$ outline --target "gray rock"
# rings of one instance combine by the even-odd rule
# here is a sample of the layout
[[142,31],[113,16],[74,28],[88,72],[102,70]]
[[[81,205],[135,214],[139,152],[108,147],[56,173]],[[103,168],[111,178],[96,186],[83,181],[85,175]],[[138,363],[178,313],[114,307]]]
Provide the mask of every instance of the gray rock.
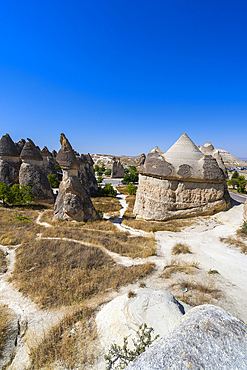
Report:
[[31,139],[28,138],[27,140],[28,140],[25,144],[21,152],[20,156],[22,160],[28,160],[43,161],[43,159],[38,148],[36,146]]
[[95,209],[89,196],[85,189],[79,181],[78,177],[74,176],[70,176],[62,180],[59,187],[58,195],[56,199],[54,210],[54,214],[53,219],[70,220],[80,221],[97,220],[99,219],[99,216]]
[[194,308],[186,313],[174,329],[165,337],[158,340],[143,353],[132,363],[126,367],[126,370],[139,370],[188,369],[197,370],[201,369],[210,370],[214,369],[235,370],[246,370],[247,366],[247,326],[241,321],[221,308],[211,305],[205,305]]
[[26,186],[30,186],[32,190],[30,190],[33,195],[35,200],[44,200],[53,203],[55,198],[53,193],[49,182],[46,175],[43,170],[39,165],[35,164],[26,163],[22,163],[20,168],[19,177],[19,181],[20,185]]
[[113,178],[123,178],[124,176],[124,168],[121,163],[120,159],[119,158],[118,162],[114,156],[113,161],[111,176]]
[[12,357],[15,353],[18,338],[19,330],[19,319],[12,310],[11,311],[9,308],[10,314],[6,330],[6,338],[3,344],[0,359],[0,369],[3,369],[6,365],[10,363]]
[[7,184],[9,186],[11,186],[18,182],[19,178],[19,170],[21,162],[20,161],[19,153],[14,143],[8,134],[7,134],[3,136],[2,137],[0,141],[0,182]]
[[65,135],[61,134],[60,142],[61,144],[61,148],[58,153],[56,158],[58,162],[63,170],[63,178],[61,184],[60,182],[59,190],[54,209],[54,214],[53,219],[72,220],[79,221],[96,220],[100,218],[94,207],[90,198],[89,193],[79,180],[78,176],[78,172],[80,169],[80,165],[75,155],[71,145]]
[[96,194],[98,190],[98,186],[97,181],[95,176],[94,163],[94,162],[90,154],[88,153],[86,156],[88,163],[88,177],[90,193],[92,195]]
[[247,201],[246,199],[244,206],[244,211],[243,216],[246,221],[247,219]]
[[15,142],[15,145],[17,149],[19,154],[20,154],[26,142],[25,139],[21,139],[19,142]]

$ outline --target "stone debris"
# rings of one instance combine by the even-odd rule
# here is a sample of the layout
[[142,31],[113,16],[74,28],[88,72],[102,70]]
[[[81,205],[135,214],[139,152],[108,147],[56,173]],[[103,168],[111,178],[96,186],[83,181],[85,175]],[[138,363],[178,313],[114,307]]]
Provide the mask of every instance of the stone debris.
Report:
[[19,181],[20,185],[26,186],[30,186],[31,190],[30,190],[34,197],[34,200],[42,200],[54,203],[54,195],[52,191],[51,187],[46,174],[43,168],[43,160],[42,156],[40,152],[31,139],[26,139],[28,140],[25,144],[20,155],[22,162],[20,169],[19,176]]
[[118,159],[118,162],[114,156],[113,161],[111,175],[112,178],[123,178],[124,176],[124,168],[122,164],[121,163],[120,159]]
[[8,186],[12,186],[13,185],[19,181],[19,171],[21,163],[19,153],[14,143],[11,138],[8,134],[4,135],[3,135],[0,141],[0,182],[4,183]]
[[222,160],[217,152],[212,155],[212,150],[208,148],[210,154],[204,154],[199,149],[186,134],[183,134],[173,146],[165,153],[156,146],[146,157],[142,154],[139,160],[139,183],[134,210],[134,214],[139,218],[149,220],[160,220],[210,214],[231,208],[231,200],[226,185],[226,174]]
[[61,148],[58,153],[56,158],[63,171],[63,178],[60,184],[57,198],[55,203],[53,219],[70,220],[80,221],[95,220],[99,219],[99,216],[94,207],[87,191],[80,181],[79,182],[78,173],[80,167],[70,143],[63,133],[61,136],[60,140]]
[[247,326],[241,321],[223,309],[212,305],[202,305],[194,308],[185,314],[173,330],[166,336],[156,341],[143,353],[134,361],[127,366],[125,370],[178,369],[188,369],[196,370],[203,369],[207,370],[216,369],[232,369],[245,370],[247,367]]

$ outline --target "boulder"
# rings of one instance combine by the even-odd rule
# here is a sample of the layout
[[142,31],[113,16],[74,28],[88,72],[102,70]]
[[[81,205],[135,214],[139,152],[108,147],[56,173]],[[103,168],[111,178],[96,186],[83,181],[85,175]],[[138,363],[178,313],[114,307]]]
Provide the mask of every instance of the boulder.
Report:
[[184,315],[180,321],[172,331],[166,336],[154,342],[149,348],[126,367],[126,370],[147,370],[154,369],[158,370],[171,369],[188,369],[196,370],[202,369],[209,370],[213,369],[236,370],[234,369],[243,370],[247,368],[247,326],[241,321],[223,309],[212,305],[203,305],[194,308]]
[[7,133],[6,135],[2,136],[1,140],[0,141],[0,182],[4,183],[9,186],[13,185],[19,181],[19,171],[21,163],[19,153],[14,143],[11,138]]
[[121,163],[120,159],[118,159],[118,162],[114,156],[113,161],[111,175],[112,178],[123,178],[124,176],[124,168],[122,164]]
[[78,179],[78,172],[80,168],[79,162],[77,160],[71,145],[65,135],[61,134],[60,140],[61,146],[56,158],[63,171],[63,178],[59,186],[59,190],[54,209],[54,214],[53,219],[72,220],[77,221],[98,220],[99,216],[94,207],[87,191]]
[[226,176],[223,169],[219,166],[216,158],[208,154],[203,154],[187,135],[183,134],[177,142],[164,154],[158,147],[153,148],[147,156],[141,155],[139,162],[139,182],[134,209],[134,214],[139,218],[147,220],[163,220],[201,215],[206,215],[229,209],[231,206],[231,201],[226,184]]
[[169,292],[162,290],[155,290],[148,288],[140,288],[134,292],[134,296],[129,298],[127,294],[117,297],[105,306],[103,308],[96,316],[97,329],[101,344],[104,349],[105,353],[113,343],[122,346],[124,342],[124,337],[128,337],[130,346],[133,344],[131,339],[137,339],[136,333],[141,325],[145,323],[154,329],[154,335],[166,336],[174,327],[185,313],[183,307]]
[[28,140],[25,144],[20,155],[22,162],[20,169],[19,176],[19,181],[20,185],[26,186],[30,186],[31,190],[30,190],[34,197],[34,200],[41,200],[53,203],[55,198],[53,193],[49,182],[43,168],[43,158],[38,149],[35,145],[31,139],[26,139]]

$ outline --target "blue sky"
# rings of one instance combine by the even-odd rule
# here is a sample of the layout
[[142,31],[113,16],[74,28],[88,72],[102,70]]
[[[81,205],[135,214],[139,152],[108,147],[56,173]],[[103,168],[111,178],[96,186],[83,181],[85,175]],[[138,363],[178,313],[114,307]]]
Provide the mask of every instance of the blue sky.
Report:
[[8,132],[14,141],[29,137],[39,146],[58,150],[60,133],[65,132],[75,150],[82,152],[135,155],[148,151],[157,145],[165,152],[185,131],[198,146],[210,140],[216,148],[223,148],[240,157],[247,157],[247,1],[175,0],[124,0],[82,0],[58,1],[0,0],[0,136]]

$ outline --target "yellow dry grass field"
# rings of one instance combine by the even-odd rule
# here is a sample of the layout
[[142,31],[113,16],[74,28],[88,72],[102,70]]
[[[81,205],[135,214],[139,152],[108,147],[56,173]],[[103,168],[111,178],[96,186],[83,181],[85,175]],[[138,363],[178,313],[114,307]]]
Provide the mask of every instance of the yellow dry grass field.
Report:
[[[44,367],[47,369],[52,369],[55,362],[59,361],[68,368],[80,368],[85,365],[92,364],[96,355],[94,342],[97,338],[97,334],[94,316],[94,310],[85,306],[79,308],[71,309],[71,313],[63,318],[63,319],[58,325],[54,326],[50,332],[45,336],[42,342],[38,344],[36,348],[31,348],[31,353],[32,363],[31,370],[38,370]],[[33,340],[35,341],[35,332]]]
[[100,212],[101,213],[106,213],[119,211],[122,207],[118,199],[114,197],[93,197],[95,198],[91,198],[93,204],[96,210]]
[[44,307],[56,307],[64,305],[66,306],[80,303],[87,298],[113,289],[117,289],[121,286],[134,282],[152,272],[154,266],[149,263],[142,265],[127,267],[117,264],[99,248],[87,247],[77,243],[58,240],[42,240],[38,239],[27,242],[20,246],[16,252],[16,262],[13,274],[12,279],[19,289],[24,295],[28,295],[37,303]]
[[1,226],[0,233],[0,244],[7,246],[10,245],[16,245],[21,243],[27,239],[32,238],[39,232],[39,226],[35,224],[35,220],[39,214],[37,210],[18,208],[14,209],[8,209],[0,208],[0,222]]
[[7,329],[9,322],[9,317],[10,315],[7,307],[3,305],[0,305],[0,357],[2,353],[2,349],[5,339],[6,339],[6,335]]
[[76,240],[83,242],[92,244],[102,246],[112,252],[118,253],[121,255],[133,258],[145,258],[154,255],[156,252],[156,246],[155,241],[153,237],[148,237],[150,238],[140,236],[132,237],[126,232],[120,232],[115,226],[113,232],[103,232],[100,230],[92,230],[88,229],[78,228],[58,227],[60,228],[47,228],[42,230],[42,237],[62,238],[66,238]]

